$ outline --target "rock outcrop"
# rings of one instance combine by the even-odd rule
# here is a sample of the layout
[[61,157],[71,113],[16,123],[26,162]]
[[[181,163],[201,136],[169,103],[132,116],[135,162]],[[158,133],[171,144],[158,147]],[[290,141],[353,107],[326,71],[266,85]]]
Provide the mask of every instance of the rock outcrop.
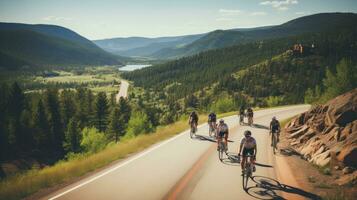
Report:
[[324,166],[331,162],[332,160],[340,165],[353,168],[357,168],[357,88],[349,92],[339,96],[331,100],[324,105],[315,106],[307,112],[301,114],[286,125],[285,129],[289,136],[290,143],[294,150],[301,154],[304,158],[310,162],[320,166]]

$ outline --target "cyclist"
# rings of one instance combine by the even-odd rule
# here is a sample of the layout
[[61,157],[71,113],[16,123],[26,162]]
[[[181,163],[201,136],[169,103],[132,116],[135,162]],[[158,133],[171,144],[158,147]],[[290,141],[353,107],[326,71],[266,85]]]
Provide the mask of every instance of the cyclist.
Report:
[[247,161],[247,156],[249,155],[253,157],[250,157],[250,162],[252,163],[253,167],[253,172],[255,172],[255,161],[257,150],[257,146],[256,141],[251,135],[251,131],[247,130],[244,133],[244,137],[241,139],[239,151],[238,156],[240,156],[242,152],[243,159],[242,157],[241,166],[243,172],[244,170],[245,164]]
[[212,133],[213,132],[214,132],[216,128],[216,114],[213,112],[211,112],[208,116],[209,132],[210,137]]
[[194,111],[192,111],[189,117],[189,125],[194,128],[195,131],[197,128],[198,120],[198,116],[196,112]]
[[[271,122],[270,123],[270,134],[272,134],[272,140],[273,138],[273,134],[276,134],[277,141],[275,142],[279,142],[280,129],[281,129],[279,121],[275,118],[277,117],[273,117]],[[271,145],[273,144],[271,140]]]
[[217,134],[218,132],[217,141],[217,150],[219,150],[219,145],[223,138],[224,138],[225,146],[225,151],[229,150],[228,149],[228,145],[227,144],[228,140],[229,130],[228,126],[224,121],[222,118],[219,122],[219,124],[217,128]]
[[253,109],[250,107],[249,106],[247,110],[248,124],[251,125],[253,124],[253,114],[254,116]]
[[243,106],[241,106],[239,112],[239,123],[242,124],[244,123],[244,120],[245,110]]

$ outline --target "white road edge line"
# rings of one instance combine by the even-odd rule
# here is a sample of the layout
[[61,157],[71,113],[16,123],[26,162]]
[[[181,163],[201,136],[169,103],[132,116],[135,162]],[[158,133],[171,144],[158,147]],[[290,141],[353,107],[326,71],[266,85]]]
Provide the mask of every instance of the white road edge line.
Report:
[[[99,175],[92,178],[78,185],[59,194],[55,196],[48,199],[49,200],[53,200],[58,198],[74,190],[79,188],[100,178],[128,164],[141,157],[166,144],[174,140],[183,135],[187,132],[187,130],[175,136],[174,137],[162,142],[155,146],[149,149],[130,159],[124,162],[119,164],[119,165],[112,168]],[[205,124],[205,123],[200,125],[196,128],[199,128],[207,124]]]
[[[58,198],[68,193],[81,187],[98,179],[122,167],[149,153],[166,144],[174,140],[188,132],[188,130],[185,131],[175,136],[174,137],[162,142],[157,145],[152,147],[128,160],[123,162],[116,166],[106,171],[101,174],[90,179],[78,185],[59,194],[55,196],[48,199],[49,200],[53,200]],[[206,123],[204,123],[200,125],[196,128],[200,128],[206,125]],[[225,118],[235,116],[235,114],[233,115],[222,118]]]

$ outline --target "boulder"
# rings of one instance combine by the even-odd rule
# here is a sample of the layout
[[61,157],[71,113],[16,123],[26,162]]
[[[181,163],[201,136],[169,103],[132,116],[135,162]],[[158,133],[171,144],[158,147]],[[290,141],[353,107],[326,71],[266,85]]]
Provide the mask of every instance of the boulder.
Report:
[[349,174],[353,172],[353,169],[352,168],[347,166],[348,167],[344,167],[342,171],[343,174]]
[[349,145],[344,147],[341,151],[337,157],[337,159],[345,164],[346,166],[357,167],[357,144],[353,144],[355,145]]
[[357,180],[357,171],[356,171],[351,174],[345,175],[341,177],[336,181],[339,186],[348,185],[352,185],[356,184]]

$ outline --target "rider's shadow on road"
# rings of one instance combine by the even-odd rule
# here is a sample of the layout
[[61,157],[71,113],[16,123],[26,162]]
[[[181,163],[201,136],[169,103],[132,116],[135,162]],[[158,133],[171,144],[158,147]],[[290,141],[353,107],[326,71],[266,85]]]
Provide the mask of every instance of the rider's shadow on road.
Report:
[[252,124],[252,127],[255,128],[264,129],[269,130],[269,127],[265,126],[266,125],[256,124]]
[[260,176],[253,176],[252,179],[256,184],[255,186],[248,187],[245,191],[247,192],[246,193],[253,197],[257,199],[268,200],[281,200],[286,199],[279,195],[278,194],[279,192],[283,192],[298,195],[307,199],[315,200],[319,200],[323,199],[321,197],[317,195],[303,190],[298,188],[283,184],[274,179],[268,177]]
[[208,137],[210,136],[200,135],[196,134],[194,138],[195,139],[203,141],[207,141],[215,143],[217,142],[214,138]]

